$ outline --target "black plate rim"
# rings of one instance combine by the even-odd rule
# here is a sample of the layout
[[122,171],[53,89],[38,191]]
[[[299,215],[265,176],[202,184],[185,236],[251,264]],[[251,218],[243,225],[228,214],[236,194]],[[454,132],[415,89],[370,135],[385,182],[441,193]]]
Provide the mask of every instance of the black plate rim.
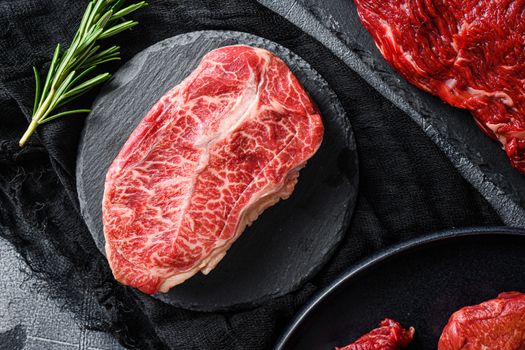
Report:
[[448,240],[468,237],[501,235],[510,236],[525,236],[525,228],[516,228],[504,226],[482,226],[478,227],[473,227],[445,230],[423,235],[397,244],[382,250],[363,260],[353,265],[338,277],[330,284],[315,294],[301,309],[288,325],[276,344],[273,350],[283,350],[298,327],[309,313],[313,311],[331,294],[349,280],[365,272],[369,269],[382,262],[399,254],[434,243]]

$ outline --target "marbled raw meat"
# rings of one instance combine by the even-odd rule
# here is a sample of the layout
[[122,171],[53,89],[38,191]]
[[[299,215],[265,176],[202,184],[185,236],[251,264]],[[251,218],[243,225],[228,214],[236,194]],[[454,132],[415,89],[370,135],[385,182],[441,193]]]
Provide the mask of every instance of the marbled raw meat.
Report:
[[217,49],[207,54],[196,69],[183,81],[160,99],[135,129],[117,156],[107,172],[103,202],[103,222],[107,257],[115,277],[121,283],[132,286],[148,294],[167,291],[200,271],[206,274],[215,267],[247,226],[268,207],[290,196],[298,179],[299,171],[320,147],[324,130],[319,111],[297,79],[283,61],[266,50],[242,45],[235,45]]
[[405,329],[396,321],[387,318],[381,322],[378,328],[374,329],[361,337],[353,343],[341,348],[336,348],[336,350],[397,350],[402,349],[408,346],[412,340],[415,332],[414,328]]
[[452,315],[443,331],[439,341],[438,350],[525,350],[525,294],[517,292],[502,293],[496,298],[477,305],[465,307],[459,310]]
[[525,174],[525,0],[354,0],[360,17],[365,27],[370,31],[377,46],[387,61],[408,81],[454,106],[470,110],[477,123],[486,134],[500,142],[514,167]]

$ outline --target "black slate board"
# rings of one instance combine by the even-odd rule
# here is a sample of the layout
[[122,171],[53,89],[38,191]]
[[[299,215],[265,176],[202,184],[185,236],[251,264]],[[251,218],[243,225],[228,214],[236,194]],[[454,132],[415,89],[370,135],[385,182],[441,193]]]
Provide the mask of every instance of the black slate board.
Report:
[[525,292],[525,279],[522,274],[525,263],[525,231],[506,228],[479,228],[443,232],[405,242],[378,254],[352,268],[340,278],[312,299],[292,323],[277,345],[276,350],[291,350],[298,349],[325,350],[348,344],[375,327],[386,317],[393,318],[407,327],[414,326],[416,330],[414,341],[407,349],[436,349],[439,337],[450,315],[463,306],[472,305],[494,298],[502,292],[515,290]]
[[239,43],[266,48],[281,57],[291,68],[320,108],[325,126],[325,136],[321,148],[301,172],[299,182],[291,198],[270,208],[249,228],[233,246],[218,267],[207,276],[199,274],[165,294],[157,294],[157,298],[174,305],[201,311],[222,310],[257,304],[270,298],[283,295],[297,288],[329,259],[346,231],[357,194],[358,168],[356,146],[351,127],[340,102],[324,80],[303,60],[285,48],[262,38],[240,32],[204,31],[180,35],[160,42],[138,54],[119,70],[103,89],[94,104],[92,113],[87,117],[79,151],[77,166],[77,184],[82,214],[100,250],[104,253],[104,241],[101,218],[101,207],[105,175],[112,161],[133,130],[154,103],[167,91],[189,74],[198,64],[204,54],[215,48]]
[[322,43],[384,96],[409,115],[443,151],[466,180],[470,182],[492,205],[507,225],[521,227],[525,227],[525,176],[511,167],[509,161],[499,144],[486,137],[475,124],[469,112],[449,106],[437,98],[416,88],[400,77],[384,59],[375,45],[370,35],[362,25],[352,0],[293,0],[284,2],[277,0],[258,0],[259,2],[280,14]]

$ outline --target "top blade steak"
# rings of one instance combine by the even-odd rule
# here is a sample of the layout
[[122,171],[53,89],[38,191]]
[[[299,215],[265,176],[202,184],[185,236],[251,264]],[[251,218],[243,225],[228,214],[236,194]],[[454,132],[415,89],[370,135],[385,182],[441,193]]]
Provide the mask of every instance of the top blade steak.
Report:
[[318,109],[285,63],[267,50],[241,45],[218,48],[205,55],[198,67],[183,81],[160,99],[132,133],[107,172],[103,202],[103,222],[107,257],[115,277],[121,283],[135,287],[147,294],[166,291],[201,271],[206,274],[214,268],[243,230],[267,208],[291,195],[298,178],[298,172],[320,147],[324,129]]
[[422,89],[437,96],[454,106],[470,110],[478,124],[484,132],[501,143],[515,168],[525,175],[525,0],[354,0],[360,17],[364,25],[371,33],[377,46],[387,61],[408,81]]

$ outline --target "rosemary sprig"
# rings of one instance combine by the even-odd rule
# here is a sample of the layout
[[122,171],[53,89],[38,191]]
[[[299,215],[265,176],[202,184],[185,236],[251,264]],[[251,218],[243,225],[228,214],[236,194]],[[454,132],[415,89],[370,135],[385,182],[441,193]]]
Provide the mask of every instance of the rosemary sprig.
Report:
[[31,123],[19,142],[20,146],[24,146],[39,125],[46,123],[61,117],[73,114],[88,113],[90,109],[76,109],[57,112],[57,109],[65,105],[111,77],[110,73],[102,73],[90,78],[89,76],[98,65],[111,61],[120,60],[120,49],[117,45],[104,50],[97,43],[101,40],[111,37],[135,26],[139,23],[131,20],[124,20],[123,17],[141,8],[147,6],[147,2],[143,1],[124,7],[125,0],[91,0],[88,4],[77,31],[69,48],[61,54],[60,43],[56,46],[49,70],[42,87],[40,75],[36,67],[33,67],[35,78],[35,95],[32,119]]

